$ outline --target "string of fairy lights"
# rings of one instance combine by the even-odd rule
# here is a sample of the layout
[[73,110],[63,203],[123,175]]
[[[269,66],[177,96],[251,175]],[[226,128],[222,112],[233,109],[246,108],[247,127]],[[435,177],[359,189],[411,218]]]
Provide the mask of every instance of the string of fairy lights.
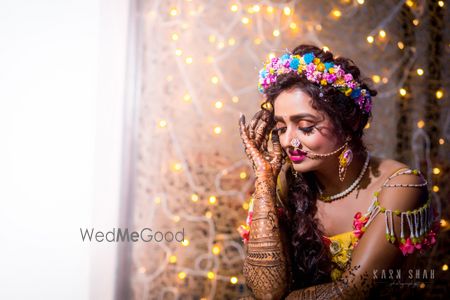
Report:
[[[353,41],[367,54],[399,53],[395,61],[388,61],[389,68],[366,65],[370,77],[380,92],[377,98],[385,99],[398,97],[400,101],[410,101],[413,92],[403,84],[412,73],[419,79],[426,76],[427,69],[421,63],[418,53],[407,45],[392,28],[401,9],[406,5],[417,16],[412,21],[413,26],[418,28],[422,25],[424,1],[395,1],[385,8],[386,12],[375,24],[364,25],[366,20],[358,14],[374,8],[364,0],[316,1],[236,1],[180,0],[176,1],[144,1],[140,8],[143,20],[145,51],[143,55],[148,57],[143,66],[149,74],[159,74],[148,85],[150,91],[142,93],[143,103],[148,103],[148,110],[142,110],[143,118],[152,125],[145,129],[150,136],[164,137],[161,142],[150,145],[154,151],[165,151],[169,146],[174,157],[157,162],[168,167],[174,179],[185,181],[189,190],[183,191],[190,200],[190,205],[199,207],[197,215],[175,212],[169,201],[175,196],[159,190],[151,196],[153,214],[162,214],[175,224],[183,222],[208,224],[207,253],[198,253],[191,266],[183,265],[182,257],[164,244],[158,245],[165,254],[165,262],[161,262],[156,270],[150,273],[138,256],[133,256],[134,264],[138,266],[136,280],[140,282],[146,300],[153,280],[169,270],[176,273],[173,284],[158,290],[160,300],[169,293],[178,297],[183,289],[183,282],[190,277],[204,278],[209,288],[203,299],[213,299],[217,297],[218,285],[229,284],[233,286],[242,285],[244,280],[238,269],[234,275],[223,275],[219,261],[220,254],[229,246],[239,253],[238,260],[244,260],[244,249],[237,233],[224,235],[216,230],[219,219],[214,219],[213,210],[219,210],[223,197],[233,197],[242,204],[241,219],[244,223],[250,200],[247,192],[251,190],[253,175],[244,156],[237,133],[237,117],[241,111],[254,111],[258,106],[258,96],[256,86],[256,75],[262,61],[276,56],[286,49],[286,45],[295,45],[301,40],[312,42],[328,51],[345,48],[344,41],[331,47],[332,39],[327,38],[331,23],[336,28],[352,22],[361,22],[359,40]],[[200,182],[193,173],[195,162],[187,154],[196,136],[205,147],[219,147],[231,159],[229,166],[217,168],[214,182]],[[430,140],[424,130],[426,123],[418,114],[412,140]],[[429,183],[442,173],[440,165],[433,166],[429,159]],[[241,182],[232,188],[223,187],[223,178],[232,174]],[[444,106],[447,92],[443,86],[432,92]],[[189,249],[193,237],[187,236],[182,244],[183,248]],[[438,184],[432,184],[432,190],[435,198],[441,189]],[[448,137],[442,136],[437,143],[443,147],[448,141]],[[189,129],[195,118],[202,120],[195,129]],[[391,77],[401,69],[403,76],[397,79]],[[438,1],[439,8],[446,9],[446,1]],[[449,223],[442,218],[441,226],[448,229]],[[425,143],[425,152],[429,151],[430,143]],[[419,153],[423,149],[413,149],[413,153]],[[445,271],[449,268],[445,263],[441,269]],[[207,267],[202,266],[202,261],[207,261]],[[213,187],[206,192],[205,185]],[[154,172],[159,172],[161,168],[156,167]],[[365,128],[371,128],[371,122]]]

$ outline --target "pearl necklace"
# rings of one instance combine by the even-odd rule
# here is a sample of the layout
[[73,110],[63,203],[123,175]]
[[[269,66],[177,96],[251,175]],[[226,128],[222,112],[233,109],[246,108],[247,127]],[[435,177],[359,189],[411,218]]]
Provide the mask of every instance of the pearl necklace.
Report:
[[367,169],[369,163],[370,157],[369,153],[367,151],[366,159],[362,169],[359,175],[355,181],[345,190],[337,194],[330,196],[323,196],[323,191],[319,188],[321,187],[317,186],[319,191],[320,197],[319,195],[319,200],[326,202],[330,202],[337,199],[341,198],[352,192],[359,184]]

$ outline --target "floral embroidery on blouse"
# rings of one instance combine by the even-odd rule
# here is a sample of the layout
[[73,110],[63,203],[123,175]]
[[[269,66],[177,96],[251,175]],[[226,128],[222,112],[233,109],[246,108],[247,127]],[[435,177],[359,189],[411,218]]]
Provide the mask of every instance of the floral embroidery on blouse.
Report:
[[354,235],[352,231],[342,233],[334,236],[328,237],[323,236],[323,240],[326,246],[329,248],[331,255],[332,268],[331,273],[331,279],[334,281],[340,278],[345,268],[348,263],[353,251],[354,245],[357,239]]

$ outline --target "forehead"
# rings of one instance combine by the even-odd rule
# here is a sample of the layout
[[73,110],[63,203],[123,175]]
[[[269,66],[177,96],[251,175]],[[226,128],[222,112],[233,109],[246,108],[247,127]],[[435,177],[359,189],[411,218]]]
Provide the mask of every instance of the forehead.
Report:
[[274,104],[274,115],[278,117],[289,118],[289,116],[301,114],[310,114],[318,118],[321,116],[321,113],[312,107],[312,100],[310,96],[304,92],[297,88],[293,89],[285,90],[275,99]]

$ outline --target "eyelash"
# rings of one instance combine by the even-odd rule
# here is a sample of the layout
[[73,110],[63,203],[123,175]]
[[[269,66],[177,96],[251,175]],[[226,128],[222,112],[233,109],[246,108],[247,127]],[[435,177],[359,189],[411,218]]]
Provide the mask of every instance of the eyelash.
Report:
[[[303,133],[307,134],[311,134],[313,131],[315,126],[313,124],[312,126],[306,127],[299,127],[298,129],[302,131]],[[280,133],[284,133],[284,132],[286,128],[287,127],[282,127],[277,129],[276,130]]]

